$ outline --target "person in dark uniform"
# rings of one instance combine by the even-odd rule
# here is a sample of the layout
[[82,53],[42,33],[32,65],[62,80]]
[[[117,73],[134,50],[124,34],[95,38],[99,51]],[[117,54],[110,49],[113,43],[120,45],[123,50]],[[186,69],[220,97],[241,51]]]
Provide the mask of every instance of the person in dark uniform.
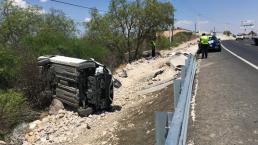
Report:
[[155,53],[157,52],[155,52],[156,48],[156,45],[155,40],[153,40],[151,41],[152,53],[152,57],[155,57]]

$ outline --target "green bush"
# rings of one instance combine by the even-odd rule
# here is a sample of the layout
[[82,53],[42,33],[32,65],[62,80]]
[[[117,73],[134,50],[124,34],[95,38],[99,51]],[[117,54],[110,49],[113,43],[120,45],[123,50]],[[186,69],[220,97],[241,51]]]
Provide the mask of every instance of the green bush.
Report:
[[172,47],[176,47],[184,42],[191,40],[194,36],[192,33],[193,32],[180,32],[176,34],[175,33],[172,43]]
[[9,50],[2,48],[0,48],[0,88],[2,89],[6,89],[12,87],[13,83],[15,79],[15,77],[17,73],[17,66],[18,60],[16,56]]
[[164,37],[166,36],[162,36],[158,38],[157,41],[157,46],[160,50],[165,49],[169,49],[170,45],[170,43],[169,38]]
[[5,134],[19,122],[22,115],[22,111],[24,108],[24,104],[25,100],[22,94],[13,90],[9,90],[5,91],[0,91],[0,138]]
[[87,59],[92,58],[97,59],[95,60],[100,61],[102,62],[105,58],[107,53],[107,49],[105,49],[105,47],[99,44],[91,42],[88,40],[86,39],[76,40],[75,44],[71,50],[71,56],[79,58]]

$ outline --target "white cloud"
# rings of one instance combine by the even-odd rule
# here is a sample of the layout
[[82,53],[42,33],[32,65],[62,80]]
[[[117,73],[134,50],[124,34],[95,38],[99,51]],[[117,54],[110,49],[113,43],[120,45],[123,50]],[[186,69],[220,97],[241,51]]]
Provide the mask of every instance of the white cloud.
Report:
[[28,5],[26,1],[22,0],[9,0],[12,1],[15,6],[20,6],[18,7],[24,8],[28,7]]
[[[27,8],[32,5],[28,4],[25,0],[8,0],[11,1],[14,6],[17,6],[23,8]],[[44,9],[30,9],[31,12],[39,13],[40,14],[44,14],[48,12]],[[45,0],[40,0],[43,1],[47,1]]]
[[40,2],[44,3],[45,2],[49,1],[47,0],[40,0]]
[[192,25],[193,23],[193,21],[189,20],[179,20],[174,23],[177,25]]
[[[175,25],[179,25],[179,26],[183,25],[184,26],[188,25],[192,25],[195,23],[191,20],[179,20],[175,22]],[[196,23],[200,24],[207,24],[210,22],[207,20],[201,20]]]
[[88,17],[83,20],[86,22],[88,22],[92,19]]

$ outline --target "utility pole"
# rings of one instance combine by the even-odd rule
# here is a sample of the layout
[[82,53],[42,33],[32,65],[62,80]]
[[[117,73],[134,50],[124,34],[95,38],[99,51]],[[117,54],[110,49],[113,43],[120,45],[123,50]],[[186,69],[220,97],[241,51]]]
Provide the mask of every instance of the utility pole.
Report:
[[223,31],[230,31],[230,23],[225,23],[225,29],[224,27],[225,30]]
[[197,22],[195,22],[194,25],[194,32],[197,33]]
[[[199,23],[200,19],[200,14],[198,14],[196,23],[197,27],[196,25],[197,28],[196,28],[199,34],[200,31],[201,32]],[[198,27],[199,27],[199,28],[198,29]]]
[[170,46],[171,48],[172,40],[172,31],[171,33],[172,29],[172,26],[169,26],[169,38]]
[[173,10],[172,18],[173,22],[172,23],[172,34],[171,39],[173,42],[173,35],[174,31],[173,33],[174,29],[174,12]]

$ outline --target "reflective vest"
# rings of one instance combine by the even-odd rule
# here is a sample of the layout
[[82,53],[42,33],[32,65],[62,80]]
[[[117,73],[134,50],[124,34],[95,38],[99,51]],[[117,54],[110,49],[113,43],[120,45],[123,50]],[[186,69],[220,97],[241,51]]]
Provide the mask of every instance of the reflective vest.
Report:
[[203,44],[208,44],[209,37],[207,36],[201,36],[200,39],[200,43]]

